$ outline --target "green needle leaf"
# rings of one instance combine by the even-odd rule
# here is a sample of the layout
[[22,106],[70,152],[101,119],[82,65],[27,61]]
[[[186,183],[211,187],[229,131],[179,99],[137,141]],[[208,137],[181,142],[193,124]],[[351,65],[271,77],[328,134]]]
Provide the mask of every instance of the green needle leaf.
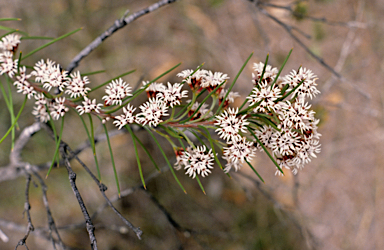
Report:
[[276,100],[276,102],[283,100],[296,90],[296,89],[302,85],[305,80],[304,78],[302,81],[301,80],[297,86],[296,86],[290,91],[282,97]]
[[[112,164],[115,178],[117,188],[118,192],[118,196],[121,197],[120,187],[117,172],[116,170],[115,163],[112,148],[110,142],[110,140],[107,128],[105,124],[103,124],[104,129],[106,136],[110,153],[111,159]],[[99,116],[100,121],[102,121],[102,120]]]
[[[97,71],[96,71],[84,73],[81,74],[82,77],[87,76],[98,74],[106,72],[106,70],[99,70]],[[127,74],[130,73],[129,71]]]
[[95,144],[94,136],[94,132],[93,121],[91,116],[88,112],[88,115],[90,123],[91,133],[90,132],[91,137],[89,139],[91,143],[93,153],[96,166],[98,174],[98,178],[100,182],[101,179],[101,175],[98,162],[96,151]]
[[150,159],[154,165],[156,169],[160,172],[161,172],[160,168],[158,166],[151,155],[147,149],[144,145],[134,133],[132,133],[132,134],[137,142],[139,143]]
[[153,134],[152,132],[148,127],[144,126],[144,130],[145,128],[154,140],[160,150],[168,165],[173,176],[185,194],[187,193],[186,191],[178,179],[175,173],[173,168],[170,163],[166,155],[161,146],[156,138]]
[[203,193],[206,195],[206,193],[202,184],[200,181],[198,176],[196,174],[196,179]]
[[[225,102],[225,101],[233,87],[237,81],[240,75],[249,61],[253,55],[253,51],[248,58],[246,60],[242,66],[234,79],[227,92],[223,100],[223,101],[218,108],[216,112],[212,117],[214,117],[219,114],[219,113],[223,106]],[[241,110],[242,106],[240,109]]]
[[80,29],[77,29],[64,35],[52,40],[52,41],[49,42],[32,51],[23,57],[22,60],[23,60],[34,54],[39,51],[46,47],[47,47],[52,44],[65,38],[81,30],[83,28],[78,28]]
[[250,167],[256,174],[260,179],[263,183],[265,183],[263,179],[260,175],[254,168],[246,159],[245,157],[244,159],[246,162]]
[[21,18],[0,18],[0,21],[21,21]]
[[280,68],[280,69],[273,82],[271,85],[271,89],[272,89],[280,74],[285,66],[285,65],[287,62],[293,50],[293,48],[292,48],[285,59],[285,60]]
[[[213,145],[213,140],[210,133],[209,133],[208,129],[203,126],[199,125],[198,127],[206,131],[208,137],[208,141],[209,140],[213,155],[214,155],[214,158],[216,162],[222,170],[224,169],[219,160],[215,151],[214,144]],[[226,173],[228,177],[229,177],[231,178],[232,177],[228,174],[230,173]]]
[[26,96],[22,105],[18,113],[11,126],[5,134],[0,140],[0,145],[2,142],[9,134],[13,129],[17,122],[25,106],[27,100],[27,96]]
[[[58,155],[60,145],[63,132],[64,124],[64,115],[61,120],[61,125],[59,137],[57,141],[56,142],[56,146],[54,156],[49,169],[45,178],[48,178],[49,174],[52,169],[55,162],[56,158],[59,158]],[[55,137],[56,139],[56,134]],[[53,125],[53,122],[52,123]]]
[[137,163],[138,165],[140,176],[144,189],[146,189],[145,179],[144,179],[142,171],[141,164],[137,148],[136,143],[135,137],[134,137],[132,129],[131,130],[130,126],[126,125],[125,127],[126,127],[130,134],[132,138],[133,143],[135,151]]
[[194,112],[193,114],[183,121],[179,122],[182,124],[187,122],[193,118],[194,116],[199,110],[202,106],[208,99],[211,95],[212,95],[224,84],[225,84],[226,81],[224,81],[219,85],[206,96],[195,111]]
[[284,175],[284,172],[283,171],[275,160],[271,155],[264,145],[261,142],[249,127],[248,128],[248,129],[252,135],[256,140],[261,147],[262,147],[265,152],[275,165],[282,174]]
[[[118,79],[127,75],[134,73],[137,70],[131,70],[109,80],[93,88],[92,88],[90,92],[91,92],[100,88],[106,85],[114,80]],[[101,71],[89,72],[91,73],[82,74],[82,76],[86,76],[100,73],[105,72],[105,70],[99,70]]]
[[[265,71],[269,58],[269,54],[267,54],[266,59],[264,63],[264,65],[261,77],[259,78],[261,79],[263,78]],[[247,98],[245,98],[244,102],[242,104],[239,108],[239,110],[243,110],[242,109],[245,105],[247,102]]]

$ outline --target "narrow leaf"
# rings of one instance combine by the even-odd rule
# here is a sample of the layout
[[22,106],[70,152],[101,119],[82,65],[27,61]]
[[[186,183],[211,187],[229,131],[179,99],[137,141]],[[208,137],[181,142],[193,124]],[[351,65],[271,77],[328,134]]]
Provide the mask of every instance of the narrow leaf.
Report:
[[[225,101],[233,87],[237,81],[240,75],[243,71],[245,67],[253,55],[253,51],[248,58],[246,60],[242,66],[234,79],[227,92],[222,102],[218,108],[216,112],[212,117],[214,117],[219,114],[219,113],[223,106],[225,102]],[[241,111],[241,108],[240,109]]]
[[135,137],[134,137],[132,129],[131,130],[130,126],[126,125],[125,127],[126,127],[130,134],[132,138],[133,144],[135,150],[136,158],[139,170],[140,176],[144,189],[146,189],[145,179],[144,179],[142,171],[141,164],[136,143]]
[[[117,173],[115,163],[112,149],[108,132],[107,128],[105,124],[103,124],[104,129],[106,136],[107,141],[110,153],[112,165],[113,167],[114,175],[118,192],[118,196],[121,197],[120,187]],[[98,118],[101,120],[103,120],[100,117]]]
[[246,159],[244,156],[244,159],[246,162],[255,173],[260,179],[263,183],[265,183],[263,179],[260,175],[254,168]]
[[22,105],[20,109],[11,126],[5,134],[0,140],[0,144],[1,144],[3,140],[7,137],[12,130],[16,124],[25,106],[27,100],[27,96],[26,96]]
[[[131,70],[109,80],[93,88],[92,88],[90,92],[91,92],[100,88],[106,85],[114,80],[118,79],[127,75],[134,73],[137,70]],[[101,71],[89,72],[91,73],[82,74],[82,76],[84,76],[100,73],[105,72],[105,70],[99,70]]]
[[0,21],[21,21],[21,18],[0,18]]
[[194,116],[199,110],[202,106],[208,99],[208,98],[216,92],[226,81],[224,81],[219,85],[207,95],[199,105],[197,109],[195,110],[193,114],[183,121],[179,122],[182,124],[187,122],[193,118]]
[[282,174],[284,175],[284,172],[283,171],[275,160],[263,144],[257,137],[252,130],[248,127],[248,129],[252,135],[256,140],[261,147],[262,147],[265,152],[275,165]]
[[32,51],[26,55],[22,58],[23,60],[28,57],[32,55],[46,47],[47,47],[52,44],[65,38],[81,30],[83,28],[78,28],[80,29],[77,29],[64,35],[52,40],[52,41],[49,42]]
[[202,184],[200,181],[199,177],[196,175],[196,179],[203,193],[206,195],[206,193]]
[[152,132],[148,127],[144,126],[144,130],[145,128],[154,140],[156,144],[160,150],[168,165],[173,176],[177,182],[178,184],[185,194],[187,193],[186,191],[178,179],[171,164],[170,163],[166,155],[161,146],[156,138],[153,134]]
[[91,132],[90,130],[90,135],[91,137],[89,138],[91,145],[93,153],[96,166],[98,174],[98,178],[100,182],[101,178],[101,175],[98,162],[96,151],[95,145],[94,132],[93,121],[91,116],[88,112],[88,117],[89,117]]
[[156,169],[160,172],[162,171],[160,169],[153,158],[147,149],[144,145],[134,133],[131,135],[133,135],[135,139],[140,145],[146,153],[154,165]]
[[54,155],[53,159],[51,163],[51,165],[46,175],[46,177],[47,179],[52,169],[55,162],[56,158],[58,158],[58,154],[60,145],[63,132],[64,124],[64,115],[61,120],[61,125],[59,137],[56,143],[56,146]]
[[285,66],[285,65],[287,62],[293,50],[293,48],[292,48],[285,59],[285,60],[280,68],[280,69],[273,82],[271,86],[271,90],[272,89],[280,74]]

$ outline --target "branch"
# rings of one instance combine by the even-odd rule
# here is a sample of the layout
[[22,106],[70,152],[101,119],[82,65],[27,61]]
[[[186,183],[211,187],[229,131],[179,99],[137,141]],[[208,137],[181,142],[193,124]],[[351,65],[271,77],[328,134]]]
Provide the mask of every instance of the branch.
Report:
[[[331,21],[323,17],[321,18],[314,17],[306,15],[301,15],[303,14],[299,13],[292,9],[292,3],[291,5],[283,6],[278,5],[264,2],[259,2],[259,4],[264,6],[282,9],[284,9],[290,12],[291,12],[291,14],[295,16],[299,15],[300,18],[308,19],[315,22],[322,22],[328,25],[335,26],[343,26],[351,28],[366,28],[367,26],[365,23],[357,21],[350,21],[346,22],[336,21]],[[253,0],[249,1],[253,2]]]
[[[257,0],[255,4],[256,8],[256,9],[266,16],[274,21],[287,31],[287,32],[304,50],[329,71],[336,77],[342,81],[342,82],[346,83],[351,86],[362,95],[366,98],[370,100],[370,95],[365,92],[356,85],[351,83],[343,76],[332,67],[324,61],[324,59],[318,56],[309,49],[309,47],[304,44],[297,36],[292,33],[292,29],[296,29],[295,28],[283,22],[274,16],[270,14],[264,9],[259,6],[263,4]],[[255,2],[254,0],[249,0],[247,1],[254,2]]]
[[[27,229],[27,227],[16,223],[11,221],[3,220],[5,219],[0,219],[0,226],[7,229],[7,230],[17,232],[25,232]],[[51,239],[47,233],[47,229],[45,228],[34,228],[33,235],[49,241],[53,240],[56,244],[57,243],[61,244],[54,239]],[[79,250],[79,249],[66,246],[63,243],[63,249],[70,250]]]
[[125,218],[124,218],[118,210],[114,207],[112,203],[108,198],[105,193],[107,189],[107,187],[96,178],[96,177],[84,163],[79,159],[65,142],[60,142],[65,145],[66,148],[81,165],[96,183],[98,185],[99,189],[107,203],[118,216],[126,225],[133,230],[138,238],[141,239],[142,231],[138,228],[137,228]]
[[61,154],[68,173],[69,178],[71,187],[77,199],[86,222],[86,227],[90,240],[92,249],[96,250],[97,248],[97,244],[95,234],[94,235],[95,228],[90,217],[79,191],[78,190],[75,182],[76,180],[76,173],[74,173],[71,167],[69,162],[68,157],[66,150],[66,146],[64,143],[60,143],[60,154]]
[[[16,140],[14,149],[10,155],[10,163],[6,166],[0,168],[0,182],[12,180],[25,175],[24,169],[28,172],[33,174],[50,168],[51,162],[42,163],[38,165],[34,165],[27,162],[22,162],[21,156],[20,156],[23,149],[31,137],[37,132],[41,129],[41,123],[37,122],[30,126],[26,127],[21,133],[18,139]],[[91,146],[88,140],[74,150],[74,155],[77,155],[87,148]],[[95,144],[102,141],[106,140],[106,135],[104,133],[94,137]],[[110,138],[125,132],[125,131],[116,129],[108,132]],[[141,128],[138,126],[132,126],[133,131],[137,131]],[[69,159],[70,161],[74,158],[72,154]],[[63,162],[60,162],[60,164],[63,165]]]
[[25,235],[17,244],[15,248],[16,250],[18,247],[19,246],[26,246],[24,247],[28,250],[28,248],[26,244],[26,241],[29,235],[33,230],[34,232],[34,226],[33,226],[30,214],[30,211],[31,207],[29,201],[29,190],[31,178],[31,176],[30,174],[26,174],[26,183],[25,194],[24,213],[28,214],[27,215],[28,224],[27,227],[27,231]]
[[31,125],[27,127],[23,130],[18,138],[15,143],[13,151],[11,151],[10,156],[10,165],[16,165],[21,162],[21,152],[22,150],[33,135],[41,129],[41,123],[37,122],[36,122]]
[[82,59],[87,56],[95,49],[106,39],[114,33],[128,24],[134,21],[140,17],[152,12],[160,8],[161,7],[174,2],[178,0],[160,0],[160,1],[146,8],[132,14],[127,17],[122,17],[121,19],[117,19],[111,27],[110,27],[92,42],[86,47],[77,55],[75,57],[69,64],[66,69],[69,73],[73,71],[79,64]]
[[49,235],[51,239],[54,249],[56,249],[55,244],[56,244],[56,240],[52,237],[52,231],[55,233],[58,239],[57,241],[60,246],[64,249],[65,249],[65,245],[63,243],[61,238],[59,234],[55,223],[49,206],[47,196],[47,186],[46,186],[44,181],[38,173],[34,172],[33,173],[34,175],[38,180],[40,184],[42,190],[43,202],[44,206],[45,206],[48,219]]

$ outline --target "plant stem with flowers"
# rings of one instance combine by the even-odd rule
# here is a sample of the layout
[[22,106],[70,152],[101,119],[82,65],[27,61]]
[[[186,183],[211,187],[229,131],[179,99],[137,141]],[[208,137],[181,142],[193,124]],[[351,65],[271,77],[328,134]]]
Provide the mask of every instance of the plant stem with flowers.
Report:
[[[198,176],[205,177],[210,175],[216,163],[225,173],[239,170],[245,165],[249,165],[261,180],[263,179],[251,164],[258,151],[265,151],[276,167],[276,174],[284,174],[283,169],[291,170],[294,175],[320,153],[319,134],[317,130],[318,119],[306,100],[314,98],[319,92],[316,87],[316,77],[311,70],[302,67],[281,78],[280,74],[286,62],[279,70],[267,64],[268,56],[265,62],[254,63],[252,77],[253,89],[240,107],[233,107],[235,98],[240,98],[240,94],[231,91],[241,73],[253,54],[249,56],[228,89],[225,88],[230,78],[227,74],[206,70],[200,65],[196,70],[186,69],[176,75],[181,78],[180,83],[159,83],[157,78],[152,81],[144,81],[142,87],[132,93],[132,88],[121,76],[92,88],[89,79],[78,71],[70,74],[52,60],[39,60],[28,74],[28,66],[21,64],[22,55],[16,55],[21,36],[17,34],[9,34],[1,38],[0,45],[0,74],[13,81],[18,93],[24,94],[27,99],[36,99],[32,113],[38,121],[45,123],[62,119],[61,132],[64,125],[64,118],[70,107],[81,116],[85,114],[96,116],[104,123],[110,122],[119,129],[127,129],[132,137],[141,178],[145,187],[143,172],[136,145],[143,145],[133,132],[131,126],[137,125],[147,130],[163,154],[176,180],[185,192],[173,169],[179,170],[184,169],[186,175],[196,180],[204,191]],[[171,145],[175,153],[176,162],[173,167],[153,133],[154,132],[165,138]],[[137,107],[131,103],[142,92],[146,92],[148,100]],[[91,97],[94,90],[105,86],[105,95],[99,100]],[[94,139],[93,130],[93,123],[90,116],[90,132],[81,117],[91,143]],[[13,130],[19,116],[14,117],[11,102],[8,106],[13,118],[11,130]],[[113,162],[115,177],[118,184],[117,173]],[[56,153],[60,142],[60,138],[57,142]],[[94,149],[95,161],[97,165],[96,153]],[[110,147],[112,162],[113,155]]]

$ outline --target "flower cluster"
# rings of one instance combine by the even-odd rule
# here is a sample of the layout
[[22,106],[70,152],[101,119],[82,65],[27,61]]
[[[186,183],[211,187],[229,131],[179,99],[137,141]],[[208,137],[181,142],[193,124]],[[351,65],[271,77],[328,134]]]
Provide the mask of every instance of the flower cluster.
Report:
[[[162,133],[174,147],[176,155],[175,169],[184,168],[186,174],[193,178],[208,176],[213,168],[214,160],[218,161],[216,151],[207,147],[199,136],[202,135],[214,141],[222,153],[222,157],[226,162],[224,172],[228,172],[232,169],[239,170],[245,162],[249,164],[256,155],[257,150],[268,150],[276,160],[279,174],[282,168],[289,169],[295,174],[320,152],[320,135],[317,130],[318,120],[306,99],[315,97],[319,92],[316,87],[316,77],[311,70],[300,68],[283,77],[278,77],[278,69],[262,63],[254,64],[252,77],[253,89],[240,109],[232,106],[239,95],[224,88],[229,79],[228,75],[221,72],[214,72],[199,68],[195,70],[189,69],[176,74],[182,78],[181,83],[161,83],[144,81],[143,86],[132,93],[132,87],[121,78],[114,79],[107,83],[101,103],[89,96],[92,92],[89,79],[78,72],[71,73],[64,70],[52,60],[41,60],[36,63],[31,72],[27,74],[27,67],[19,64],[18,59],[14,59],[21,37],[11,33],[0,40],[0,75],[6,75],[13,80],[18,92],[24,94],[28,99],[35,98],[35,104],[32,113],[40,122],[59,119],[67,113],[71,106],[79,115],[93,114],[105,121],[113,120],[113,124],[119,129],[131,124],[136,124],[164,130],[169,136]],[[141,92],[146,92],[148,99],[137,108],[130,102]],[[220,142],[201,132],[202,127],[206,129],[213,129],[224,142]],[[186,141],[189,145],[179,149],[170,137]],[[189,86],[192,93],[191,99],[183,101],[188,95],[188,90],[183,89],[185,83]],[[198,147],[189,136],[198,139],[203,145]],[[247,102],[249,107],[243,108]],[[116,114],[119,109],[122,113]]]
[[221,85],[221,89],[223,89],[229,77],[221,72],[214,72],[202,69],[194,70],[188,69],[190,70],[185,70],[177,74],[178,77],[180,77],[184,78],[183,82],[185,82],[189,85],[192,90],[199,90],[206,89],[210,91],[214,90],[218,85]]
[[[320,152],[320,148],[319,139],[321,134],[317,132],[317,125],[320,121],[314,117],[315,112],[309,108],[312,106],[305,102],[305,98],[316,96],[319,92],[316,87],[316,77],[311,71],[304,68],[292,72],[288,75],[276,80],[278,70],[262,63],[254,64],[255,73],[251,75],[254,86],[251,94],[247,97],[249,105],[248,111],[239,114],[238,110],[229,109],[216,118],[215,124],[221,127],[215,130],[221,138],[227,141],[228,146],[224,148],[223,157],[227,162],[225,170],[227,172],[233,167],[237,171],[245,160],[249,162],[255,154],[257,147],[262,151],[266,149],[272,151],[274,157],[277,161],[280,168],[276,173],[281,174],[280,169],[286,168],[291,170],[294,174],[306,164]],[[256,137],[263,145],[258,144],[256,138],[246,137],[240,134],[247,132],[246,127],[252,130]],[[255,124],[261,124],[254,127],[249,126],[247,119]]]
[[211,148],[208,152],[206,146],[199,146],[193,149],[189,147],[185,151],[181,149],[176,152],[177,163],[176,161],[175,167],[178,171],[183,165],[186,172],[190,177],[195,178],[197,173],[203,177],[204,177],[211,173],[211,170],[213,167],[214,156]]
[[17,34],[9,34],[1,39],[0,44],[0,75],[7,74],[11,79],[17,72],[18,59],[13,60],[13,56],[19,45],[21,36]]

